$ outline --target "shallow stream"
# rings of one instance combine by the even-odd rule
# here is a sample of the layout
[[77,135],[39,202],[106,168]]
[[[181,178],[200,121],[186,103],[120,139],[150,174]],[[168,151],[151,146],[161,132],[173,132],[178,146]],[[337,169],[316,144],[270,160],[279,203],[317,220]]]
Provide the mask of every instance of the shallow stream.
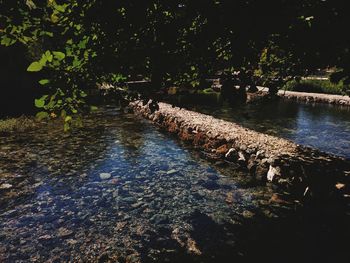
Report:
[[282,100],[270,101],[267,103],[239,104],[235,105],[220,102],[218,98],[210,99],[205,102],[202,98],[198,100],[194,98],[190,101],[199,103],[188,107],[188,108],[220,118],[238,123],[248,128],[261,132],[266,133],[291,140],[298,144],[314,147],[322,151],[344,157],[350,159],[350,107],[344,106],[337,106],[325,104],[311,104]]
[[[71,133],[63,133],[60,125],[51,124],[29,132],[10,135],[0,137],[0,219],[0,262],[203,262],[236,262],[256,260],[263,262],[336,262],[347,255],[347,243],[341,240],[350,236],[349,218],[343,206],[330,203],[302,205],[290,199],[288,193],[275,193],[272,188],[256,182],[246,174],[237,172],[223,163],[211,163],[201,158],[200,153],[167,134],[160,131],[147,121],[128,114],[122,114],[111,107],[84,119],[84,127]],[[292,116],[306,114],[302,109]]]

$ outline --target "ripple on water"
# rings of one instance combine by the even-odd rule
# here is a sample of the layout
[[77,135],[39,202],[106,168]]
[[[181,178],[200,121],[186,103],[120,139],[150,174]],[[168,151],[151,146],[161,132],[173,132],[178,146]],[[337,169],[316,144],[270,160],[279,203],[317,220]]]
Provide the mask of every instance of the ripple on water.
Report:
[[[272,192],[265,187],[254,184],[248,175],[235,172],[229,167],[217,167],[199,158],[197,153],[157,130],[145,121],[130,115],[119,115],[108,111],[86,118],[83,128],[71,134],[64,134],[56,127],[47,127],[27,133],[1,138],[0,147],[1,182],[10,182],[14,188],[0,190],[0,259],[5,262],[50,261],[94,261],[147,262],[157,261],[172,262],[216,262],[229,255],[232,260],[253,257],[252,251],[264,251],[268,233],[286,241],[280,234],[280,227],[287,224],[293,234],[295,226],[294,205],[281,202],[269,202]],[[288,221],[270,221],[289,216]],[[279,243],[273,242],[278,247]]]
[[299,144],[314,147],[326,152],[348,158],[350,158],[350,116],[349,114],[350,108],[331,105],[298,103],[296,102],[279,100],[281,101],[271,101],[265,104],[261,104],[235,105],[231,106],[226,104],[222,105],[215,104],[197,105],[190,107],[198,111],[223,119],[236,122],[251,129],[266,133],[291,140]]

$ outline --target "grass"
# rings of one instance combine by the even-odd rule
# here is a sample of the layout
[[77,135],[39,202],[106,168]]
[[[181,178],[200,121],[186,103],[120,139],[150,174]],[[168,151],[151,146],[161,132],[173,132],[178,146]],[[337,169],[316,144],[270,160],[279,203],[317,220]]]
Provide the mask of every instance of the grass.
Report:
[[287,82],[283,88],[282,87],[283,90],[294,91],[304,92],[317,93],[333,94],[344,95],[346,94],[347,87],[341,82],[337,84],[332,83],[328,80],[310,79],[306,79],[304,80],[296,81],[294,80]]
[[218,93],[211,88],[206,88],[206,89],[199,91],[198,92],[198,93],[207,94],[212,94],[215,93],[213,94]]
[[0,133],[20,132],[23,132],[33,128],[37,125],[36,124],[35,119],[24,116],[20,116],[22,117],[14,118],[10,118],[2,120],[0,120]]

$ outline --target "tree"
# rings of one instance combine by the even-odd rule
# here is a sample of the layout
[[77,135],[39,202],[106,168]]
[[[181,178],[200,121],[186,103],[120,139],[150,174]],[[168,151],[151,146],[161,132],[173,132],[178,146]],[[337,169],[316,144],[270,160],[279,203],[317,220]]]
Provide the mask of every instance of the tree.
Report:
[[144,96],[158,99],[161,90],[170,85],[180,86],[186,89],[198,88],[206,77],[221,71],[229,75],[239,71],[238,77],[242,93],[254,80],[254,72],[268,85],[281,86],[281,82],[295,75],[304,75],[316,68],[334,66],[339,68],[339,72],[333,76],[334,80],[349,81],[349,35],[340,32],[341,27],[349,22],[344,1],[316,0],[273,0],[269,1],[247,0],[204,0],[200,2],[192,0],[146,0],[142,1],[126,0],[85,1],[81,0],[50,0],[46,2],[31,0],[1,0],[0,5],[2,12],[0,18],[2,31],[1,42],[3,46],[21,45],[26,48],[26,54],[32,61],[27,69],[41,77],[39,82],[48,92],[35,101],[35,105],[42,110],[38,115],[39,119],[60,116],[65,120],[67,130],[75,118],[79,124],[79,115],[88,110],[85,103],[88,90],[102,82],[112,82],[118,85],[121,96],[136,97],[124,82],[139,76],[143,79],[152,81],[148,89],[138,90]]

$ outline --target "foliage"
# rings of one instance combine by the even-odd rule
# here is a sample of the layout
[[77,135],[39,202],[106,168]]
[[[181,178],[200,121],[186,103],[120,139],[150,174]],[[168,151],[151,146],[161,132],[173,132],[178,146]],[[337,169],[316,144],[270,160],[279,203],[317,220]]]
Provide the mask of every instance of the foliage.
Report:
[[[161,99],[165,87],[178,86],[184,89],[198,89],[207,77],[222,72],[232,74],[239,71],[235,76],[239,81],[241,88],[251,84],[257,78],[265,84],[276,89],[282,87],[285,81],[297,75],[307,75],[310,70],[332,66],[336,66],[341,70],[331,78],[335,81],[348,82],[350,73],[349,54],[349,38],[338,30],[350,21],[343,1],[317,0],[277,0],[267,1],[245,0],[240,1],[220,0],[204,0],[200,2],[192,0],[146,0],[142,1],[126,0],[106,0],[102,1],[90,0],[50,0],[46,1],[28,0],[0,0],[1,45],[6,47],[14,45],[26,46],[26,55],[32,60],[27,69],[38,77],[43,91],[41,97],[35,100],[35,105],[40,109],[37,118],[62,118],[65,122],[65,129],[69,129],[71,123],[80,121],[80,115],[90,110],[87,105],[88,95],[98,84],[112,83],[117,87],[113,90],[121,101],[138,97]],[[137,79],[151,80],[151,85],[146,89],[134,91],[126,82]]]
[[40,119],[61,116],[65,121],[65,130],[69,129],[69,123],[73,120],[72,116],[75,116],[74,121],[80,122],[80,115],[84,110],[86,92],[82,90],[82,85],[86,85],[91,79],[91,69],[88,64],[93,58],[95,54],[90,46],[91,36],[87,35],[81,24],[85,10],[89,8],[90,4],[80,4],[79,1],[66,1],[66,3],[58,4],[55,0],[51,0],[46,3],[40,5],[31,1],[3,1],[2,5],[7,7],[7,12],[1,16],[2,21],[7,22],[1,38],[1,43],[6,46],[18,43],[25,45],[28,49],[28,53],[34,61],[28,66],[27,71],[39,74],[44,77],[38,82],[47,90],[47,94],[35,100],[35,106],[41,110],[36,116]]
[[321,93],[332,94],[337,94],[342,95],[346,94],[346,92],[348,88],[348,86],[341,82],[337,83],[332,83],[332,82],[328,80],[310,79],[303,79],[301,80],[292,80],[286,83],[283,87],[284,90],[294,91],[305,92]]
[[342,92],[348,95],[350,95],[350,69],[345,69],[347,68],[340,70],[335,72],[330,75],[330,82],[335,85],[337,86],[341,86]]
[[261,85],[265,86],[270,87],[270,93],[272,88],[275,88],[274,93],[276,93],[278,88],[282,88],[281,87],[285,81],[286,83],[291,76],[299,75],[297,69],[299,68],[298,63],[291,53],[284,50],[280,48],[272,42],[270,42],[268,47],[264,48],[261,53],[257,68],[253,74],[258,78]]

